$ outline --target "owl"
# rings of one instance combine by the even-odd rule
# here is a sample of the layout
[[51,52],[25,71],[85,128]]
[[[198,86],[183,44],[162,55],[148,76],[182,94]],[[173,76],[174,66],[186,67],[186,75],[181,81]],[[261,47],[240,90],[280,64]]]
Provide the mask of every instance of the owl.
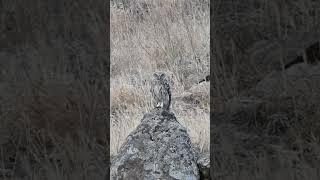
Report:
[[170,81],[169,77],[163,72],[155,72],[152,77],[151,84],[151,88],[150,90],[153,97],[153,101],[154,107],[159,108],[161,108],[168,111],[171,103],[171,98]]

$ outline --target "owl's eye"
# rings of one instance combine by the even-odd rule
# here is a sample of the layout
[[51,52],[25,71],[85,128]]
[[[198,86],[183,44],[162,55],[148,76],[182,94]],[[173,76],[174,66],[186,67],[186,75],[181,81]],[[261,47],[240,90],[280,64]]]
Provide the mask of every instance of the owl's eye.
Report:
[[153,74],[153,77],[156,78],[159,76],[157,74]]
[[163,79],[165,76],[165,74],[161,74],[160,78]]

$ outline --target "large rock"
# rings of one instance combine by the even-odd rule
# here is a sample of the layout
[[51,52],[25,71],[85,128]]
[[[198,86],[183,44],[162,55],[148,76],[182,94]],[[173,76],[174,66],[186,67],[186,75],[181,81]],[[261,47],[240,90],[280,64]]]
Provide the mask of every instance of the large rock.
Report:
[[210,153],[208,152],[206,153],[201,153],[198,158],[197,163],[199,169],[200,179],[203,180],[209,180],[210,178]]
[[135,131],[134,131],[128,136],[126,141],[122,146],[118,155],[113,161],[111,167],[111,179],[115,180],[130,179],[144,179],[148,180],[157,179],[164,179],[168,180],[175,179],[193,180],[199,179],[199,171],[196,164],[197,156],[189,138],[187,131],[176,119],[173,113],[155,109],[149,113],[145,114],[140,124]]

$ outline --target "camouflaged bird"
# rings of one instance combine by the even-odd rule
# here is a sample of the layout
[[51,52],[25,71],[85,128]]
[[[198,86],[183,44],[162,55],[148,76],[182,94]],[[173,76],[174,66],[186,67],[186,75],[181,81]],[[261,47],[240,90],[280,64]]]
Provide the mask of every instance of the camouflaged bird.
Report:
[[169,110],[170,109],[171,99],[170,80],[168,76],[163,72],[155,72],[152,77],[151,84],[151,88],[150,90],[153,97],[153,103],[155,108],[161,108],[165,110]]

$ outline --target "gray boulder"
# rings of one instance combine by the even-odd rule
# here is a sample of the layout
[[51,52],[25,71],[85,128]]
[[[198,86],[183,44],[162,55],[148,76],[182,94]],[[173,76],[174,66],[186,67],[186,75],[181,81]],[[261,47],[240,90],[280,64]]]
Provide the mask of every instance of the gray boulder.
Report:
[[122,146],[119,153],[112,162],[111,167],[111,180],[134,179],[143,179],[147,180],[160,179],[172,180],[174,179],[195,180],[199,179],[199,171],[197,165],[197,155],[194,148],[193,148],[186,129],[177,121],[175,115],[171,112],[155,109],[149,113],[145,114],[138,127],[127,137],[126,141]]
[[199,169],[200,175],[200,180],[209,180],[210,178],[210,153],[208,152],[206,153],[201,153],[198,158],[197,163]]

